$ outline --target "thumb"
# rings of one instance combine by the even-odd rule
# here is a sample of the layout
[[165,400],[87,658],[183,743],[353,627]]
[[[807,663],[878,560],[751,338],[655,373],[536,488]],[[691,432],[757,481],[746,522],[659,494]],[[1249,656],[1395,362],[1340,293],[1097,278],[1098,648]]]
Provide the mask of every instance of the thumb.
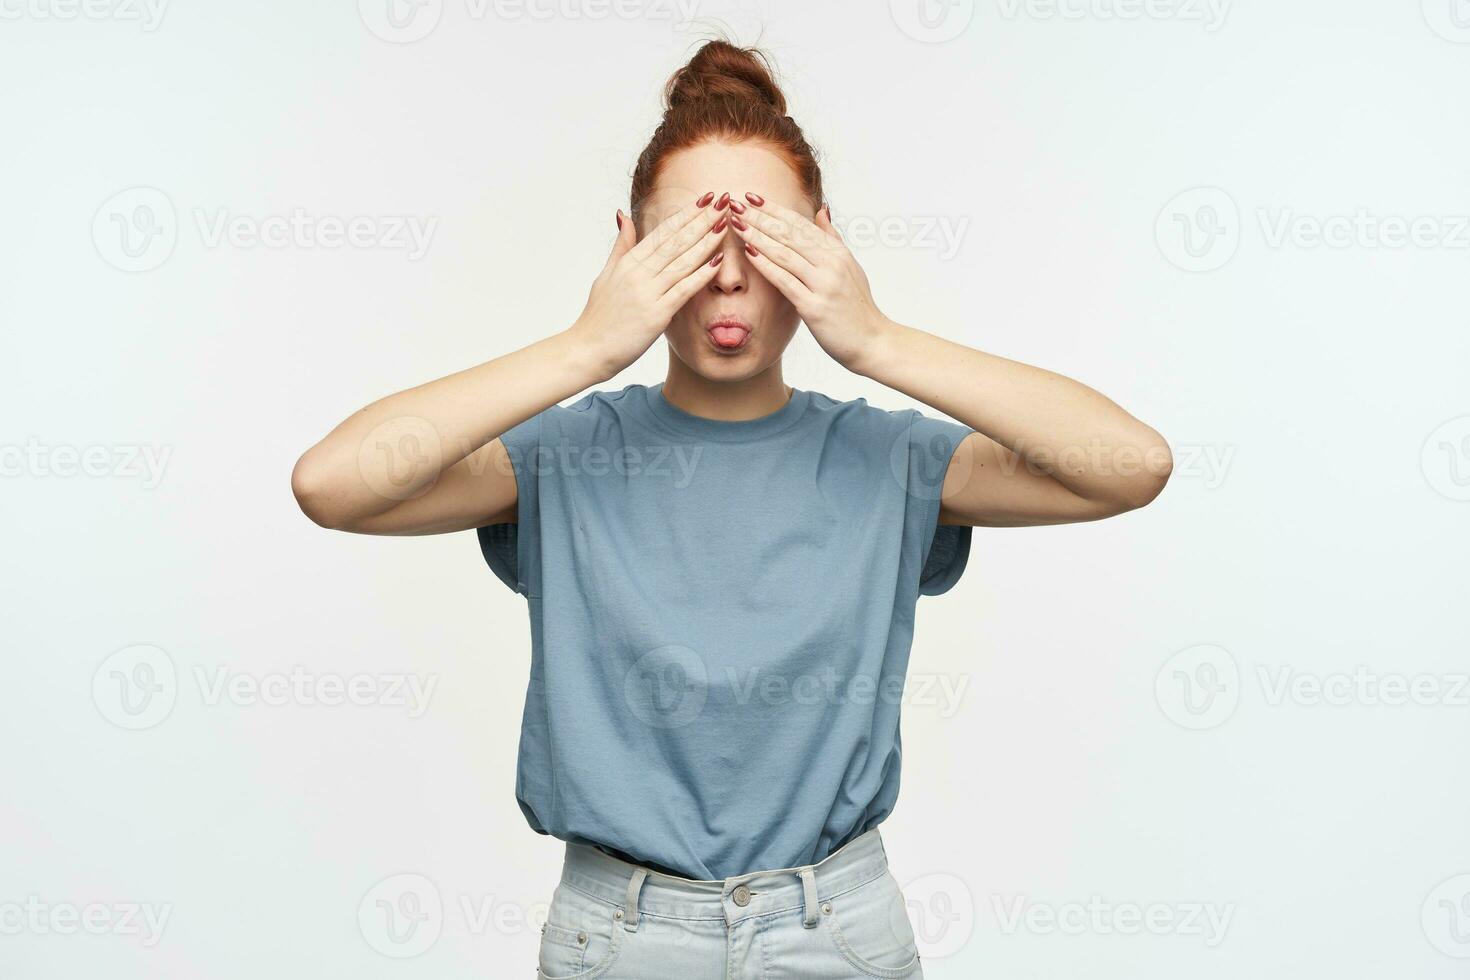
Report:
[[618,231],[606,267],[610,269],[625,254],[637,243],[636,234],[631,217],[623,214],[620,208],[616,212],[615,218],[618,226]]

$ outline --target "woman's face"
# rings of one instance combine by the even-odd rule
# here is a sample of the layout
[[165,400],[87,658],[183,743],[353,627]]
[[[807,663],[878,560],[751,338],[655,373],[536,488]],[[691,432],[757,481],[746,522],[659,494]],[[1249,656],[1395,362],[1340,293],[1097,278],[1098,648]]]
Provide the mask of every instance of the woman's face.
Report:
[[[727,228],[719,248],[725,253],[714,279],[675,314],[664,334],[674,355],[699,376],[715,381],[740,381],[761,373],[778,361],[797,330],[799,318],[794,306],[752,266],[738,232]],[[638,230],[640,240],[669,215],[711,190],[717,201],[724,192],[748,208],[746,190],[811,218],[815,215],[790,165],[763,144],[708,142],[671,155],[653,193],[646,203]],[[712,332],[711,326],[722,319],[746,326],[748,333],[727,325]],[[706,210],[710,224],[730,210],[716,211],[712,203]]]

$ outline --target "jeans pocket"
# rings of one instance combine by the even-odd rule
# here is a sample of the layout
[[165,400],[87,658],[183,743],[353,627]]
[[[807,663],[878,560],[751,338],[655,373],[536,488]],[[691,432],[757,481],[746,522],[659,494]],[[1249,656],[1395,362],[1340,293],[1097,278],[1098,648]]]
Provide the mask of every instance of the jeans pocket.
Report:
[[616,908],[559,884],[554,892],[538,950],[538,980],[590,980],[605,973],[618,951],[621,941],[622,925],[615,917]]
[[891,874],[885,871],[882,875],[854,889],[822,902],[821,913],[831,940],[848,963],[863,975],[880,978],[907,978],[919,975],[919,955],[901,888]]

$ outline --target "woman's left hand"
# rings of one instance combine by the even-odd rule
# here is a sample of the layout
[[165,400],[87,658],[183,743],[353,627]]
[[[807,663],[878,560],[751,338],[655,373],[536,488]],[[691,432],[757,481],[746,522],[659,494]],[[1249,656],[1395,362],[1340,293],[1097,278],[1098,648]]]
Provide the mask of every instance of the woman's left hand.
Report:
[[763,199],[758,193],[745,192],[747,204],[740,213],[731,209],[731,225],[746,244],[746,259],[792,303],[821,347],[844,367],[861,374],[860,366],[893,325],[875,305],[866,275],[831,222],[829,208],[819,210],[814,221],[793,210]]

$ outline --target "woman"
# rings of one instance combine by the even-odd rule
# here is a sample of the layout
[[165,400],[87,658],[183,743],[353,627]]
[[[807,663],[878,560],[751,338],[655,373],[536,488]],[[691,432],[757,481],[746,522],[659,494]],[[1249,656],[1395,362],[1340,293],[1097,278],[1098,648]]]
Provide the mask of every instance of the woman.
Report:
[[[948,591],[965,566],[972,528],[1101,519],[1146,504],[1162,490],[1172,462],[1164,439],[1108,399],[1076,381],[959,345],[889,319],[874,304],[865,275],[833,226],[815,158],[758,52],[711,40],[667,84],[665,118],[635,168],[629,212],[580,317],[568,328],[518,351],[381,400],[354,414],[299,459],[292,484],[304,512],[321,526],[362,533],[419,534],[475,529],[487,564],[530,605],[533,657],[518,760],[517,797],[531,827],[567,841],[563,870],[541,938],[539,975],[546,978],[921,977],[901,893],[887,866],[877,827],[893,808],[900,776],[899,705],[918,595]],[[801,321],[835,361],[959,421],[841,401],[784,383],[781,357]],[[566,407],[558,403],[616,376],[664,335],[670,348],[665,382],[592,391]]]

